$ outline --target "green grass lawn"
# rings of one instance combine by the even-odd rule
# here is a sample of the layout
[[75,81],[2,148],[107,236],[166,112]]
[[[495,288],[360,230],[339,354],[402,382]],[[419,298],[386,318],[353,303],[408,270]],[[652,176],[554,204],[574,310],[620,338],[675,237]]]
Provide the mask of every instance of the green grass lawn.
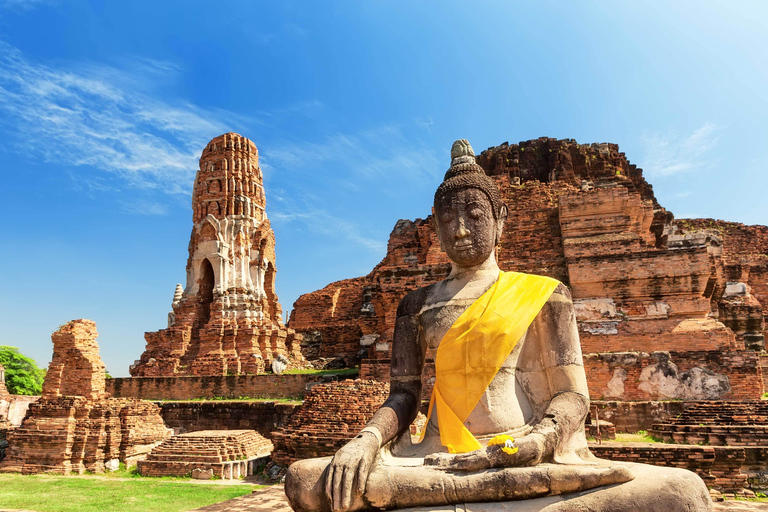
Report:
[[243,485],[195,484],[181,479],[119,478],[99,478],[91,476],[68,476],[0,474],[0,508],[27,509],[39,512],[116,512],[127,511],[175,512],[186,511],[251,493],[257,486]]

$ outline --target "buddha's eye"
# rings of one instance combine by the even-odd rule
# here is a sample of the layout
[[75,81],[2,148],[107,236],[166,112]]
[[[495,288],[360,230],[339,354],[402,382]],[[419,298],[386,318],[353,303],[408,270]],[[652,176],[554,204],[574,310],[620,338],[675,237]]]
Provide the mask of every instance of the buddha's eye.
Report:
[[478,207],[474,207],[469,210],[469,214],[473,219],[477,219],[481,218],[484,214],[484,210]]
[[439,218],[442,223],[449,223],[454,220],[455,217],[452,211],[445,211],[440,213]]

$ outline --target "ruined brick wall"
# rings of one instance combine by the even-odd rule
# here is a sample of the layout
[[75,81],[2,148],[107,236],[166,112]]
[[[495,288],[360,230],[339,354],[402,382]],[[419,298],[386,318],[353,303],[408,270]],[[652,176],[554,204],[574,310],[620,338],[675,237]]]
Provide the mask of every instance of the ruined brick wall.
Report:
[[246,428],[256,430],[264,437],[271,439],[272,433],[287,424],[291,416],[297,412],[301,406],[297,404],[271,402],[215,401],[205,402],[167,402],[159,403],[162,417],[167,427],[172,428],[176,434],[204,430],[234,430]]
[[148,377],[187,375],[261,374],[279,354],[287,356],[293,366],[301,366],[303,360],[300,348],[301,337],[283,324],[282,309],[275,291],[276,264],[275,257],[275,237],[265,210],[266,205],[262,172],[258,164],[258,151],[253,142],[237,134],[228,133],[211,140],[202,153],[193,190],[193,228],[190,240],[186,287],[177,286],[167,329],[145,334],[147,346],[139,361],[131,367],[131,376]]
[[8,398],[0,398],[0,426],[5,422],[13,427],[19,426],[25,416],[30,404],[35,402],[40,399],[40,396],[16,395],[8,395]]
[[43,383],[42,396],[46,398],[61,396],[80,396],[92,399],[98,399],[106,397],[105,388],[105,367],[99,355],[96,340],[97,335],[95,322],[81,319],[70,322],[64,325],[52,335],[53,348],[53,358],[50,364]]
[[359,379],[329,384],[317,385],[308,393],[301,408],[282,429],[271,434],[275,449],[272,456],[274,462],[284,467],[298,460],[332,455],[350,439],[359,433],[389,395],[389,384]]
[[753,351],[731,351],[727,352],[707,351],[686,351],[682,352],[637,352],[584,354],[584,365],[588,380],[590,398],[601,400],[668,400],[672,399],[695,400],[717,399],[722,400],[744,400],[759,399],[763,389],[763,376],[758,364],[758,354]]
[[0,465],[0,472],[21,472],[25,474],[44,472],[64,473],[103,472],[109,467],[116,470],[119,462],[130,464],[146,456],[150,449],[171,434],[164,425],[157,405],[138,400],[109,398],[105,390],[105,370],[98,351],[96,326],[94,322],[80,319],[71,321],[52,334],[54,353],[43,386],[43,396],[30,405],[21,425],[8,434],[9,447],[5,459]]
[[749,286],[751,292],[745,297],[722,297],[718,303],[720,318],[724,323],[733,329],[742,337],[747,333],[761,334],[764,338],[768,333],[766,326],[768,319],[768,226],[749,226],[738,223],[712,219],[685,219],[678,222],[684,231],[691,231],[707,229],[719,233],[723,240],[720,285],[723,289],[726,282],[742,282]]
[[[682,361],[690,351],[692,364],[705,364],[701,370],[714,371],[705,365],[716,359],[701,358],[695,354],[702,351],[727,352],[760,347],[762,336],[750,331],[768,308],[758,300],[768,295],[767,227],[717,224],[714,230],[707,221],[673,221],[673,215],[658,204],[640,169],[631,164],[614,144],[579,145],[573,140],[540,139],[487,149],[476,160],[496,182],[511,212],[496,254],[501,269],[553,276],[571,287],[584,353],[674,351]],[[386,257],[367,276],[336,282],[322,290],[301,296],[294,305],[290,326],[300,332],[312,334],[313,353],[344,357],[349,365],[361,361],[361,376],[386,380],[396,309],[400,299],[409,291],[442,279],[449,270],[447,257],[440,252],[430,217],[425,220],[399,221],[391,234]],[[757,299],[753,302],[741,296],[723,301],[727,281],[746,281]],[[735,395],[755,399],[752,386],[737,384]],[[733,369],[736,384],[739,374],[756,375],[753,368]],[[732,261],[752,261],[747,268]],[[735,354],[734,364],[747,361]]]
[[115,397],[132,398],[147,400],[186,400],[204,398],[238,398],[242,397],[263,398],[295,398],[303,396],[308,383],[319,380],[316,375],[304,374],[278,375],[267,374],[261,375],[153,377],[116,378],[108,380],[108,389]]
[[665,422],[682,413],[685,402],[681,401],[624,401],[600,400],[592,399],[590,405],[590,416],[593,420],[596,414],[601,421],[607,421],[614,424],[616,432],[636,433],[641,430],[648,431],[656,424]]

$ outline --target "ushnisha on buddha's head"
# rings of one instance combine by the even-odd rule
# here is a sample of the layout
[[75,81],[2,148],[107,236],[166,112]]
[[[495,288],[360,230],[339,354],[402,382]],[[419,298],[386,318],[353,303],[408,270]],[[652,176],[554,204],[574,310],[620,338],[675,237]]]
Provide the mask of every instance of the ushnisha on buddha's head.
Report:
[[433,211],[435,227],[441,247],[458,267],[470,267],[482,264],[490,257],[501,236],[503,226],[507,216],[507,207],[501,199],[498,188],[493,181],[476,162],[474,152],[467,140],[461,139],[454,142],[451,151],[452,160],[450,169],[446,173],[443,181],[435,193]]

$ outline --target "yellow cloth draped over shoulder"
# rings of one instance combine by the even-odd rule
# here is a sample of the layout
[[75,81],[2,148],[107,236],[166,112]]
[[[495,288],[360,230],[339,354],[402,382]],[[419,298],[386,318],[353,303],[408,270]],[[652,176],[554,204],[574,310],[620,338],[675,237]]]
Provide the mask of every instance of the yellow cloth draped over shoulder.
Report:
[[452,453],[463,453],[482,448],[480,444],[464,424],[500,368],[559,283],[551,278],[514,272],[501,272],[496,283],[464,311],[447,332],[440,342],[436,356],[436,378],[431,397],[429,415],[436,404],[441,442]]

